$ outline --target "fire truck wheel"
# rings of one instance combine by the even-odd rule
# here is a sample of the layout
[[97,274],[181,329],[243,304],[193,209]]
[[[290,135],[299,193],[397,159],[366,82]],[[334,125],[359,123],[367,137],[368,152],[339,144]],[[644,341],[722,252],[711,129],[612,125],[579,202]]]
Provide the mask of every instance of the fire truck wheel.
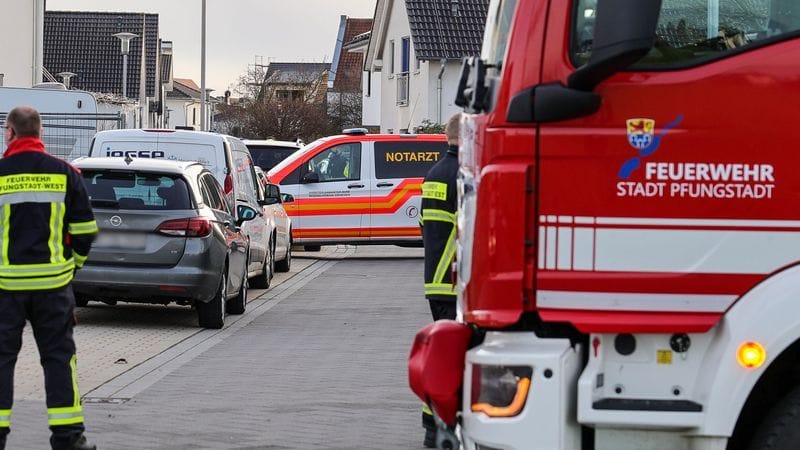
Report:
[[790,450],[800,448],[800,387],[796,387],[785,397],[773,407],[756,432],[750,444],[749,449],[754,450]]

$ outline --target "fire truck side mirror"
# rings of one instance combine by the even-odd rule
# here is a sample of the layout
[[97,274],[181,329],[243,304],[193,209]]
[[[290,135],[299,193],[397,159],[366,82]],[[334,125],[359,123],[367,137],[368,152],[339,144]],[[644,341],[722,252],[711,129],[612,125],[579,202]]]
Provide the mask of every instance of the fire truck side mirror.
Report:
[[595,86],[615,73],[628,67],[643,57],[651,50],[655,43],[656,29],[661,8],[662,0],[598,0],[591,55],[587,63],[576,70],[568,79],[568,87],[583,91],[592,91]]

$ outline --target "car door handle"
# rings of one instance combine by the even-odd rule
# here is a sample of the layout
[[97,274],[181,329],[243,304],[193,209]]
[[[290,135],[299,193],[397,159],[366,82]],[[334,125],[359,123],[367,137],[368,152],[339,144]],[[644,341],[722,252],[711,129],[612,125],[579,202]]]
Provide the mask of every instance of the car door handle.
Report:
[[386,182],[382,182],[375,185],[378,187],[391,187],[395,184],[394,183]]
[[359,188],[363,188],[365,187],[364,184],[351,184],[347,186],[350,189]]

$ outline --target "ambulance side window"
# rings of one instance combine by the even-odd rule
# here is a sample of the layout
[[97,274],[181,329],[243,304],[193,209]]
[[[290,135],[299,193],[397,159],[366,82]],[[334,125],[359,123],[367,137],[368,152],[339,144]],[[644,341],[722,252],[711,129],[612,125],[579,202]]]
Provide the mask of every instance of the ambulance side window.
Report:
[[361,143],[348,143],[334,146],[321,152],[309,161],[306,168],[307,172],[315,172],[319,177],[319,182],[334,181],[360,180],[361,158]]
[[[657,25],[655,46],[646,56],[632,67],[642,69],[678,69],[739,53],[739,49],[759,46],[798,36],[800,29],[800,11],[795,0],[718,0],[713,2],[706,0],[663,0],[659,20]],[[576,66],[584,64],[591,55],[597,0],[579,0],[574,12],[572,36],[572,59]]]

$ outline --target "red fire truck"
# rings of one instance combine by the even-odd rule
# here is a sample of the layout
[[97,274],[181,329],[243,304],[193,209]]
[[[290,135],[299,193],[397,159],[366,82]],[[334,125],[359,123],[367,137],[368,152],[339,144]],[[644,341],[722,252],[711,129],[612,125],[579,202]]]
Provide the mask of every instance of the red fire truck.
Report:
[[800,135],[800,0],[491,0],[482,56],[465,65],[458,101],[469,111],[462,124],[458,262],[459,322],[442,321],[424,328],[416,337],[409,364],[411,386],[455,434],[443,430],[441,447],[454,446],[456,438],[467,450],[576,449],[800,449],[800,157],[797,148]]

